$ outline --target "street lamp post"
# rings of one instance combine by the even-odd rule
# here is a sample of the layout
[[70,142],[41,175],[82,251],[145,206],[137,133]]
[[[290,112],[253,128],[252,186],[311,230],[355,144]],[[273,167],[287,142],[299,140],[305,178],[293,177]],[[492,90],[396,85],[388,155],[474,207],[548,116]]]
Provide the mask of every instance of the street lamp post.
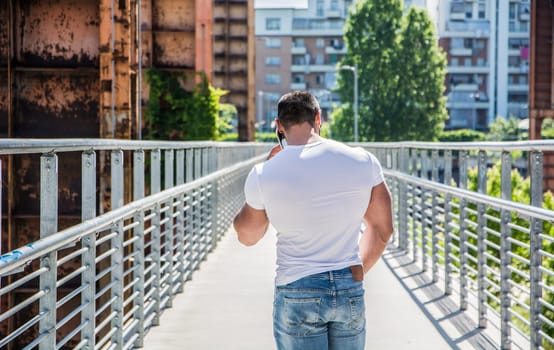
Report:
[[354,103],[353,107],[354,111],[354,142],[358,142],[358,71],[357,64],[353,65],[355,66],[343,65],[345,66],[340,66],[339,69],[344,70],[349,70],[353,72],[354,78]]

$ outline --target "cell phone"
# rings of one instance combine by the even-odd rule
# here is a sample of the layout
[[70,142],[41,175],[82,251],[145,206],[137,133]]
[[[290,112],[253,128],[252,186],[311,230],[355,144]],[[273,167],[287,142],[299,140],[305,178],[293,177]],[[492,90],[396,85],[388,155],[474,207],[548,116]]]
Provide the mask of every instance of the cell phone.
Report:
[[286,141],[285,137],[283,133],[279,132],[278,128],[276,128],[276,133],[279,144],[282,150],[283,149],[286,147]]

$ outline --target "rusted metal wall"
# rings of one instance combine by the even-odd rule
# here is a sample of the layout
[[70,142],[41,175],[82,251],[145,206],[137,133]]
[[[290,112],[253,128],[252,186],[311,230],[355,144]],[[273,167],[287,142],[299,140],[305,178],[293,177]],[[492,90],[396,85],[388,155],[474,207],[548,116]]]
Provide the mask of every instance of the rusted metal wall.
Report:
[[228,95],[223,98],[223,102],[232,103],[237,107],[239,141],[250,141],[254,140],[255,123],[254,106],[255,87],[254,76],[254,12],[252,0],[214,0],[214,85],[230,91]]
[[[194,73],[197,69],[206,71],[211,79],[213,50],[212,39],[213,6],[211,1],[196,0],[0,0],[0,137],[75,138],[91,137],[137,139],[143,124],[141,114],[148,96],[148,86],[141,77],[142,67],[150,67]],[[14,157],[2,157],[2,228],[0,245],[2,254],[39,238],[39,219],[40,181],[38,156],[18,156]],[[80,154],[63,154],[59,160],[59,230],[80,222]],[[15,291],[0,299],[0,308],[35,292],[34,287]],[[99,212],[109,209],[109,183],[102,181],[99,185]],[[100,153],[98,171],[109,173],[109,156]],[[7,327],[13,329],[25,321],[24,317],[9,324],[0,324],[0,333],[4,334]],[[129,184],[125,190],[128,201],[132,190]],[[20,336],[21,345],[26,343],[25,336]]]
[[[531,24],[530,87],[529,101],[530,119],[530,139],[540,139],[542,122],[546,118],[554,118],[554,49],[552,40],[554,39],[554,6],[550,0],[537,0],[532,2]],[[543,189],[547,190],[554,190],[554,153],[545,151],[544,158]]]

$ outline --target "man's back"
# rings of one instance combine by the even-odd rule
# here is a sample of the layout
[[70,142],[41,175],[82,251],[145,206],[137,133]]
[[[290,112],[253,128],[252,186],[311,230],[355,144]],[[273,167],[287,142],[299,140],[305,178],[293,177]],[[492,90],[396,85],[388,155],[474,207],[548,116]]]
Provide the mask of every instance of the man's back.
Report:
[[372,187],[383,181],[380,166],[373,156],[361,149],[352,148],[340,143],[324,139],[324,140],[300,146],[289,146],[270,160],[257,166],[247,181],[247,202],[258,209],[265,209],[269,220],[278,232],[277,262],[278,266],[276,284],[282,285],[311,274],[360,264],[358,244],[358,235],[363,216],[369,201]]

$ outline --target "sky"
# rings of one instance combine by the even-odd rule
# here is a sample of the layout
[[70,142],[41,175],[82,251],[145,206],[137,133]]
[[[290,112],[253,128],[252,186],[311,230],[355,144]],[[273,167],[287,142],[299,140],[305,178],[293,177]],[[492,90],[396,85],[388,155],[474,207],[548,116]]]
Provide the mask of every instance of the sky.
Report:
[[255,8],[307,8],[308,4],[308,0],[254,0],[254,4]]

